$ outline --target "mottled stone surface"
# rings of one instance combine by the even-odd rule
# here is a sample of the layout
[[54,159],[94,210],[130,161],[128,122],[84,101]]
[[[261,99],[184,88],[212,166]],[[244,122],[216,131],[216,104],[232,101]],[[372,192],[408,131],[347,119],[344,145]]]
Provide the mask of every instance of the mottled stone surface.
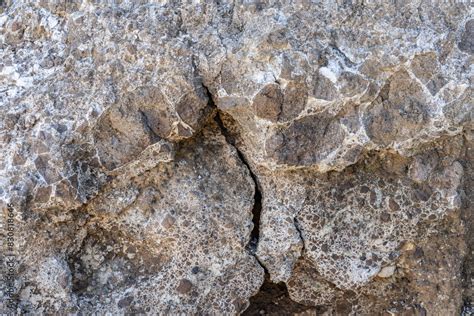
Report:
[[431,315],[468,315],[473,312],[473,135],[473,58],[474,10],[469,3],[398,2],[268,1],[135,1],[99,2],[7,1],[0,6],[0,192],[2,253],[0,313],[225,314],[372,315],[376,314]]

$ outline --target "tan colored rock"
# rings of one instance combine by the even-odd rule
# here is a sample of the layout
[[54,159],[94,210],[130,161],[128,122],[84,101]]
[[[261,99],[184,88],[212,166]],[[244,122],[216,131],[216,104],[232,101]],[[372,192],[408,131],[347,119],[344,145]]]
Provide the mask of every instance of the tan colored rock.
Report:
[[[472,311],[472,221],[471,211],[473,115],[472,60],[473,8],[465,3],[345,3],[296,1],[144,2],[88,2],[8,1],[0,6],[0,196],[2,240],[8,238],[8,224],[15,225],[14,251],[20,264],[14,270],[18,309],[8,310],[4,284],[0,289],[0,313],[225,314],[243,314],[251,300],[248,312],[331,315],[414,314],[449,315]],[[2,250],[0,260],[5,263],[8,257]]]
[[388,267],[383,267],[377,275],[378,277],[385,278],[391,277],[395,272],[396,267],[394,266],[386,266]]

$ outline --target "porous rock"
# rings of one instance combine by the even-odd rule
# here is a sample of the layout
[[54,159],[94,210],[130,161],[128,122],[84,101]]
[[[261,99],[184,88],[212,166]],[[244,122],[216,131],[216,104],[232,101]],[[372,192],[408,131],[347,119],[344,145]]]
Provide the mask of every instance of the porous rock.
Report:
[[[469,314],[473,309],[472,202],[473,120],[472,65],[473,9],[468,3],[296,1],[90,2],[6,1],[0,8],[0,176],[1,236],[7,248],[9,226],[14,230],[14,247],[1,253],[3,279],[12,276],[13,283],[2,283],[0,313],[81,313],[238,314],[242,313],[331,314]],[[14,292],[15,311],[7,306],[9,288]],[[7,272],[11,253],[16,261],[13,276]]]

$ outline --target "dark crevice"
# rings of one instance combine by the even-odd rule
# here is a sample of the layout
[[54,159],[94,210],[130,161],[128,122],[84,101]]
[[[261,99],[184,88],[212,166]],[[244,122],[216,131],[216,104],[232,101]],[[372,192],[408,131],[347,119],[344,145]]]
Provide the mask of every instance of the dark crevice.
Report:
[[[225,113],[221,112],[214,103],[212,95],[207,87],[203,84],[204,90],[208,98],[208,105],[216,111],[214,119],[226,141],[230,145],[235,148],[238,157],[242,163],[246,166],[253,181],[255,189],[254,198],[254,203],[252,211],[253,215],[253,228],[248,246],[249,252],[253,255],[264,270],[265,275],[264,281],[257,294],[251,297],[249,307],[240,315],[292,315],[303,312],[312,308],[301,304],[294,301],[290,298],[286,284],[283,282],[276,283],[272,282],[270,275],[267,269],[255,254],[259,238],[260,230],[260,220],[262,208],[262,195],[258,179],[244,155],[236,145],[236,136],[224,125],[223,118]],[[295,226],[302,240],[301,233],[295,218]],[[226,121],[231,118],[225,115]]]
[[[225,126],[222,120],[220,111],[214,103],[212,95],[207,87],[203,85],[205,91],[208,99],[208,103],[210,107],[216,110],[216,115],[214,116],[214,120],[219,127],[221,132],[225,138],[228,144],[230,144],[236,151],[239,159],[247,168],[252,179],[254,183],[255,190],[254,197],[254,203],[252,211],[253,216],[252,218],[253,224],[253,228],[251,232],[250,241],[248,247],[251,253],[255,254],[258,242],[260,225],[260,220],[262,208],[262,196],[257,177],[254,173],[243,153],[239,149],[236,145],[236,141],[234,136],[231,133]],[[266,274],[267,271],[263,264],[260,263],[265,270]]]
[[258,242],[259,235],[260,221],[262,206],[262,195],[259,187],[258,180],[256,176],[253,172],[243,153],[239,150],[235,144],[235,139],[229,132],[224,125],[222,121],[220,112],[218,110],[214,119],[220,129],[226,140],[230,145],[234,147],[240,160],[247,168],[252,179],[254,183],[255,190],[254,197],[254,203],[252,211],[253,216],[252,218],[253,224],[253,228],[251,233],[251,237],[249,245],[252,251],[250,252],[254,253],[256,246]]
[[259,291],[256,295],[250,298],[250,305],[241,315],[249,316],[258,315],[294,315],[314,308],[300,304],[292,300],[289,296],[285,282],[275,283],[272,282],[268,274],[266,274],[264,282]]
[[300,239],[302,243],[302,249],[300,255],[301,256],[302,256],[305,250],[305,246],[303,237],[300,226],[299,225],[296,215],[295,214],[294,220],[294,224],[295,228],[298,233]]

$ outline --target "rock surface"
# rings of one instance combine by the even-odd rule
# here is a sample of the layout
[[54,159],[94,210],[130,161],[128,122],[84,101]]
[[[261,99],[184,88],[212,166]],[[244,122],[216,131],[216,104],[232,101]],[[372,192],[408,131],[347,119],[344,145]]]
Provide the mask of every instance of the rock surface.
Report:
[[2,253],[0,313],[169,314],[247,314],[370,315],[383,313],[410,315],[468,315],[473,312],[474,245],[473,228],[473,60],[474,8],[468,3],[399,2],[392,4],[369,2],[292,1],[88,2],[8,1],[0,7],[0,192]]

